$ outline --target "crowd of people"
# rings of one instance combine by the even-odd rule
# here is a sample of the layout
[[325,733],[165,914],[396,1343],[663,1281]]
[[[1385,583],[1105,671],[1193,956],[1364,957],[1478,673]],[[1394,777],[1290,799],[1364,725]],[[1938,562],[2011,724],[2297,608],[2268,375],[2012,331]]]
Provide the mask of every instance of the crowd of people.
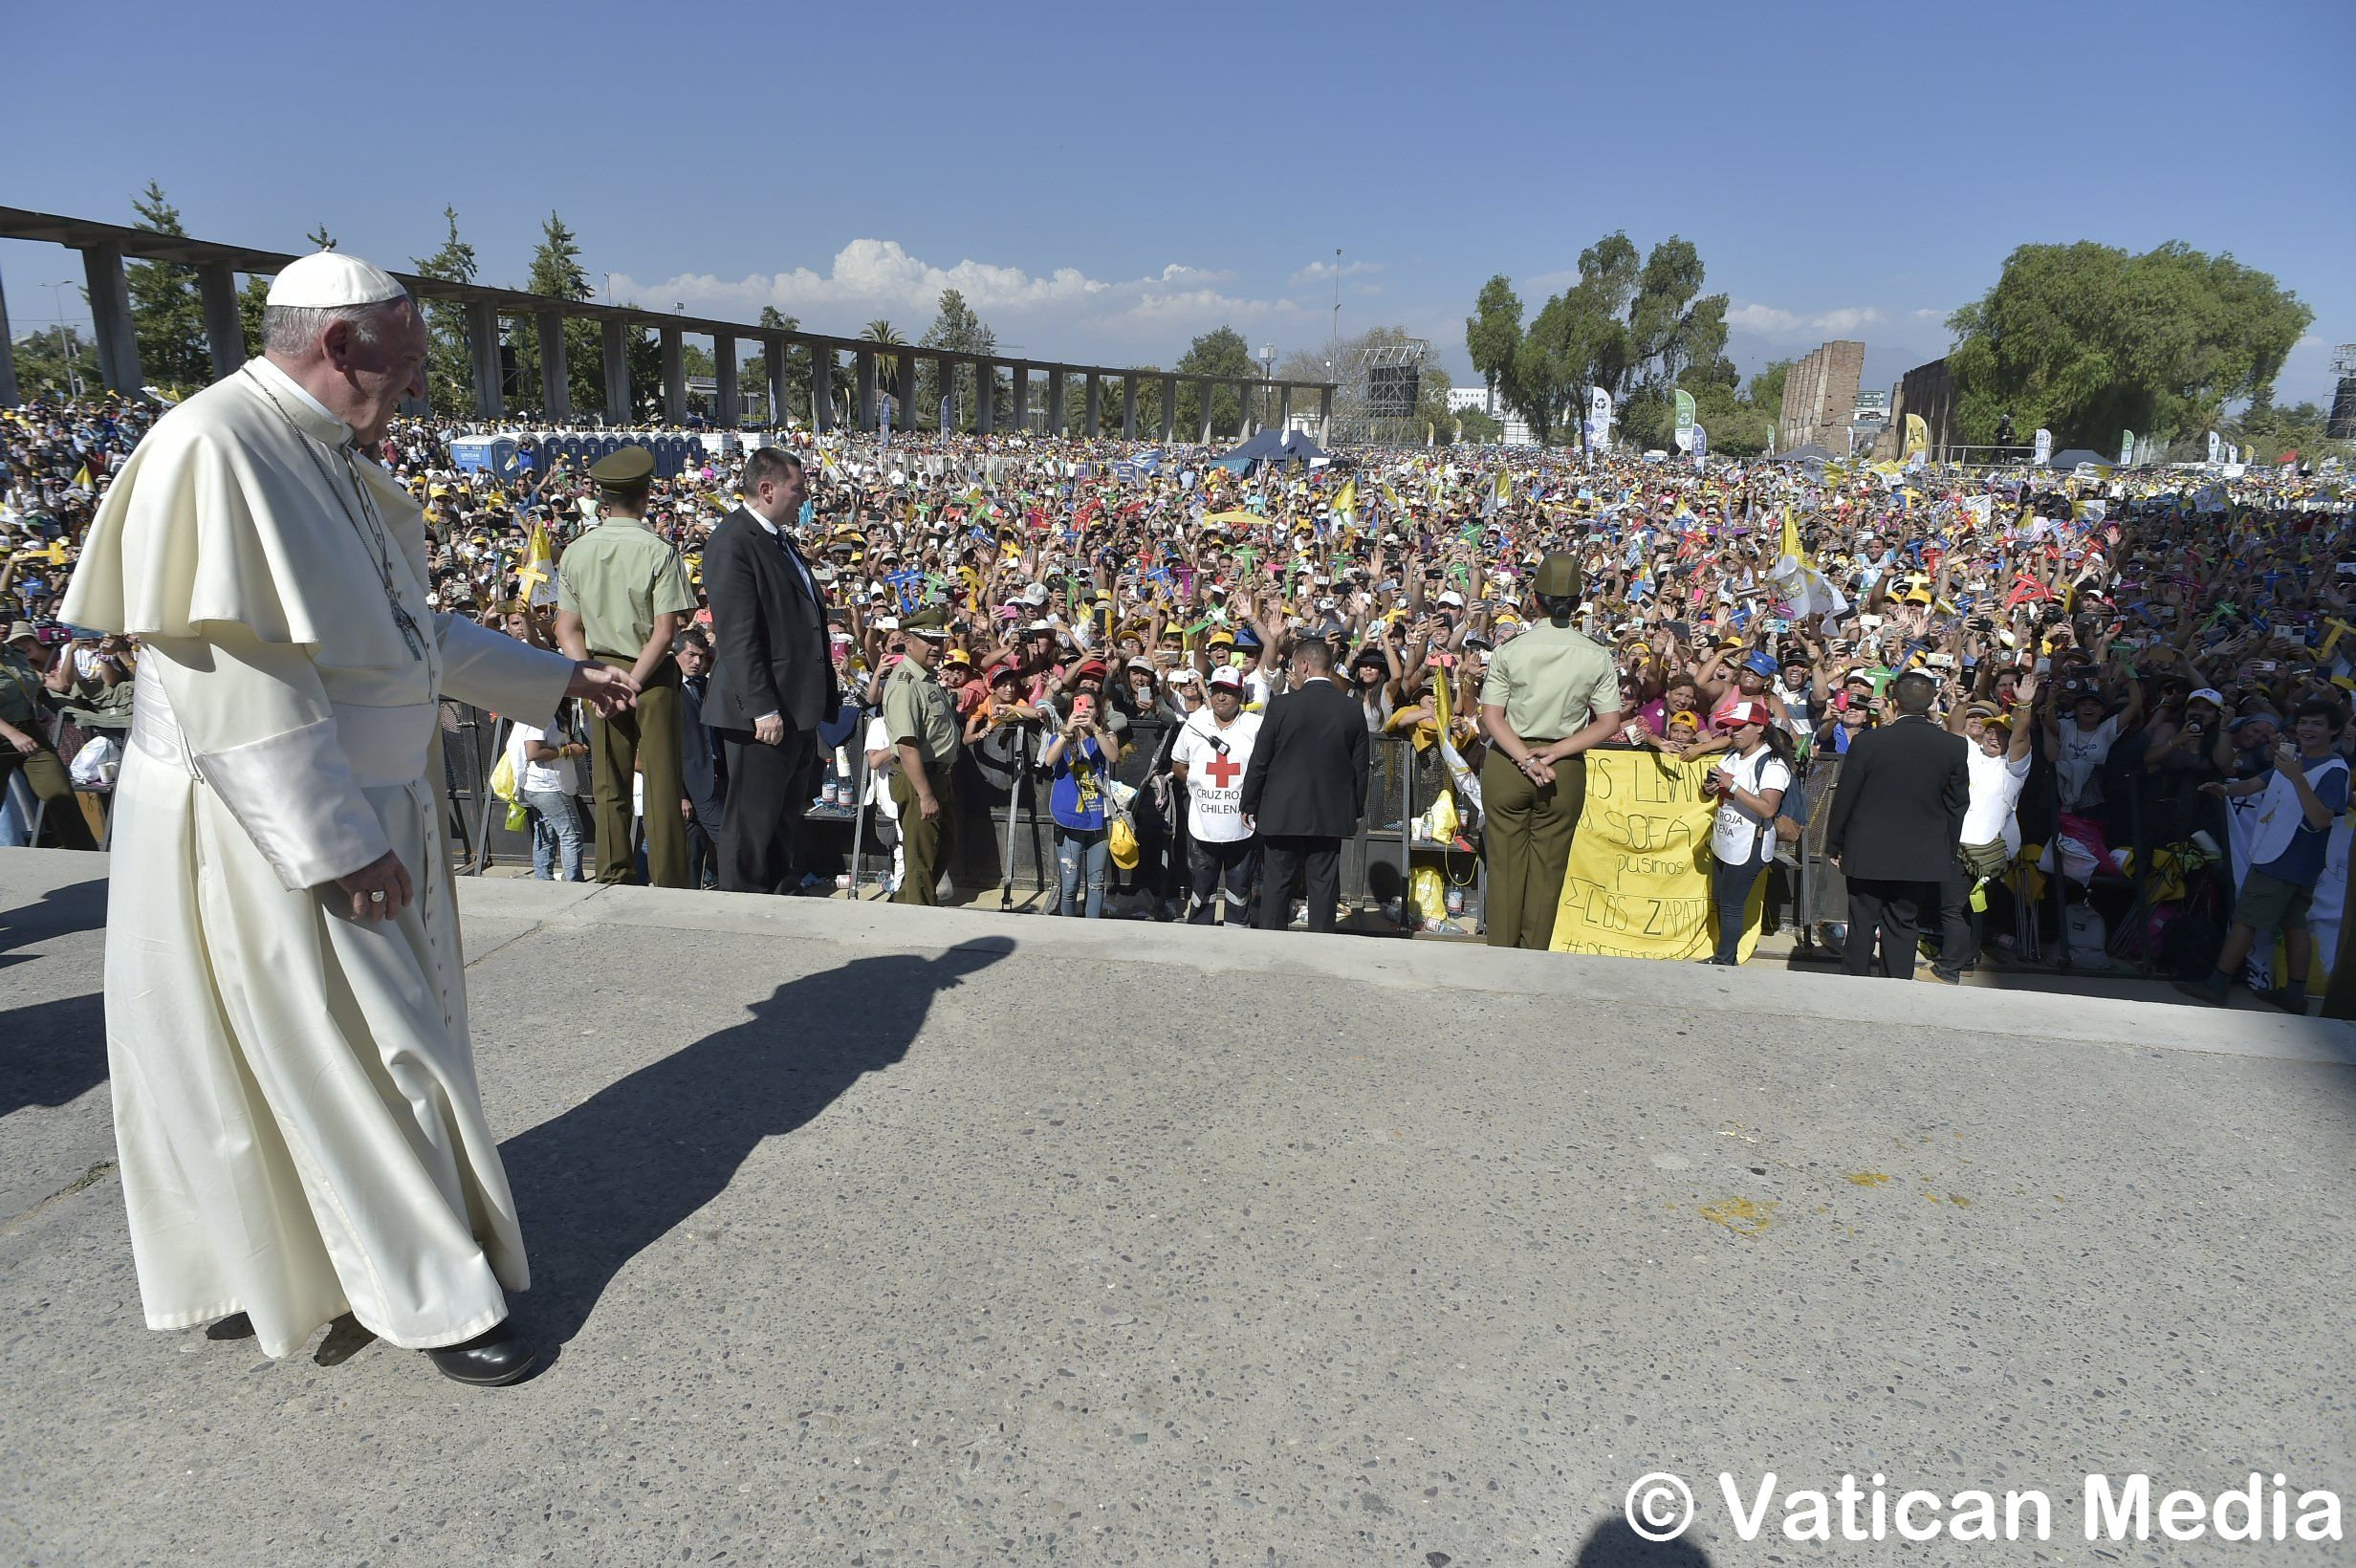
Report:
[[[1582,750],[1602,743],[1713,758],[1715,962],[1736,961],[1729,927],[1762,877],[1789,919],[1812,778],[1854,758],[1824,843],[1850,875],[1851,915],[1821,932],[1904,973],[1922,949],[1944,980],[2030,934],[2090,960],[2079,907],[2136,922],[2135,951],[2175,969],[2207,1000],[2283,937],[2266,994],[2301,1006],[2318,926],[2340,903],[2320,882],[2347,794],[2356,553],[2339,467],[1959,470],[1534,448],[1339,450],[1329,462],[1224,467],[1216,450],[1036,436],[786,431],[691,442],[680,472],[615,487],[529,429],[510,475],[460,468],[450,443],[475,426],[403,420],[368,453],[423,509],[435,609],[632,671],[643,700],[629,715],[509,714],[513,798],[534,833],[539,875],[786,891],[835,889],[798,858],[793,823],[862,810],[892,852],[894,898],[941,900],[959,828],[1026,775],[1043,788],[1061,914],[1331,927],[1334,880],[1302,836],[1270,832],[1268,793],[1296,794],[1266,754],[1278,701],[1322,682],[1376,737],[1448,757],[1468,845],[1509,835],[1555,857],[1576,819],[1547,823]],[[67,773],[102,778],[103,739],[128,726],[137,644],[60,625],[55,612],[96,503],[154,416],[114,399],[0,411],[0,598],[10,623],[0,737],[21,759],[0,835],[90,836]],[[773,592],[772,620],[794,597],[752,572],[731,520],[775,543],[813,613],[796,691],[731,689],[729,579]],[[1541,644],[1559,633],[1599,650],[1604,681],[1548,746],[1526,745],[1505,718]],[[1515,880],[1491,843],[1490,939],[1543,947],[1560,877]],[[1931,844],[1873,870],[1877,795],[1927,800]],[[782,760],[727,738],[773,727],[811,736]],[[1345,814],[1365,812],[1363,747]]]

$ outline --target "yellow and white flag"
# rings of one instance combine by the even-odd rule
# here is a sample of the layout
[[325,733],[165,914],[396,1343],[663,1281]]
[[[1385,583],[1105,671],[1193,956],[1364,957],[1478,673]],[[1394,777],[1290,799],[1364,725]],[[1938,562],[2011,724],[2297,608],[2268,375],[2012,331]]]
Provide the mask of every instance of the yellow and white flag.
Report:
[[524,601],[531,606],[553,604],[557,599],[552,544],[544,525],[535,522],[529,534],[525,557],[518,570],[518,580],[524,592]]

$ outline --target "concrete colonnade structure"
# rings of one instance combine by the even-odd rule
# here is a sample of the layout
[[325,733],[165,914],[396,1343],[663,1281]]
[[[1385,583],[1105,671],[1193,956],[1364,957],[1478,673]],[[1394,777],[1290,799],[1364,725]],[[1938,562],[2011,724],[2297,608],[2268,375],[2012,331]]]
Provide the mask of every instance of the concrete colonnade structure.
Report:
[[[653,329],[660,341],[663,418],[680,425],[687,414],[684,335],[704,334],[712,339],[719,419],[734,425],[745,404],[736,358],[739,338],[759,341],[767,358],[771,418],[781,423],[788,402],[787,356],[796,346],[809,352],[812,424],[821,430],[836,425],[833,393],[839,355],[854,357],[857,427],[871,430],[880,423],[878,345],[861,339],[796,332],[394,272],[419,303],[456,309],[465,331],[473,413],[488,421],[507,415],[501,349],[502,322],[529,323],[539,350],[541,416],[559,423],[589,411],[573,409],[566,326],[577,319],[600,323],[604,420],[626,425],[636,414],[629,364],[634,337]],[[195,274],[208,358],[215,377],[230,374],[248,356],[238,294],[238,276],[275,276],[295,255],[0,206],[0,238],[54,243],[80,252],[102,382],[117,394],[139,395],[145,384],[130,309],[126,259],[188,267]],[[969,366],[976,379],[971,422],[984,432],[999,427],[996,376],[1004,370],[1013,381],[1012,427],[1028,428],[1034,374],[1047,376],[1046,425],[1058,435],[1068,428],[1066,392],[1071,376],[1084,379],[1084,428],[1091,437],[1102,428],[1104,379],[1121,379],[1123,436],[1137,437],[1138,380],[1158,373],[1162,381],[1161,441],[1174,440],[1178,375],[1114,366],[1009,359],[960,351],[923,349],[932,359],[952,423],[964,424],[953,394],[958,369]],[[1333,383],[1191,378],[1203,391],[1202,440],[1209,441],[1211,399],[1216,387],[1276,386],[1288,420],[1295,389],[1318,390],[1320,429],[1330,431]],[[896,425],[906,430],[939,419],[939,410],[915,407],[919,352],[914,346],[884,346],[895,360]],[[0,403],[21,401],[4,294],[0,291]]]

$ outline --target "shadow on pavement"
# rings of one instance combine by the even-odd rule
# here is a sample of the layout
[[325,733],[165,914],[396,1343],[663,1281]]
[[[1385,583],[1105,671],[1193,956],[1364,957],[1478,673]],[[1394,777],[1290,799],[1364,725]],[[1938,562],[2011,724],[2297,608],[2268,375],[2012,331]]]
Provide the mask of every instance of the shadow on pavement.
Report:
[[1655,1541],[1641,1535],[1623,1519],[1616,1518],[1598,1523],[1574,1560],[1574,1568],[1709,1568],[1712,1560],[1702,1547],[1682,1539]]
[[[0,1011],[0,1117],[29,1106],[67,1105],[108,1078],[101,995],[94,993]],[[34,954],[21,950],[63,935],[100,928],[105,921],[108,882],[99,878],[47,891],[40,901],[0,912],[0,969],[33,960]]]
[[567,1343],[580,1331],[612,1279],[637,1254],[683,1223],[726,1188],[744,1161],[762,1141],[806,1125],[864,1075],[903,1060],[937,995],[1014,950],[1014,939],[993,935],[931,957],[905,953],[864,958],[779,986],[771,997],[753,1004],[752,1019],[695,1041],[604,1088],[585,1102],[507,1142],[500,1150],[525,1230],[535,1282],[518,1317],[542,1343]]
[[102,877],[46,891],[38,902],[0,911],[0,969],[29,961],[33,955],[15,950],[62,935],[99,928],[106,919],[108,882]]

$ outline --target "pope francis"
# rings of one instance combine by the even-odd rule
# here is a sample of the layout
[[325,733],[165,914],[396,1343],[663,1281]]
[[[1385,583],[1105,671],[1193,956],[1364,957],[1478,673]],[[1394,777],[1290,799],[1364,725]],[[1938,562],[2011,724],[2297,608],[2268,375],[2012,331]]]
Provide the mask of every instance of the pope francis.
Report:
[[520,1230],[472,1073],[457,914],[441,826],[437,699],[444,693],[498,711],[543,716],[571,695],[607,712],[633,701],[627,674],[561,659],[427,606],[428,568],[422,512],[365,455],[404,396],[422,396],[426,326],[398,281],[360,259],[324,251],[294,262],[273,280],[264,317],[266,353],[162,417],[106,493],[63,607],[71,623],[142,638],[132,731],[117,793],[105,976],[106,1022],[121,1177],[145,1315],[151,1328],[177,1329],[244,1313],[267,1354],[284,1357],[343,1311],[391,1344],[425,1350],[443,1373],[466,1383],[510,1383],[534,1370],[537,1353],[509,1323],[505,1292],[529,1284]]

